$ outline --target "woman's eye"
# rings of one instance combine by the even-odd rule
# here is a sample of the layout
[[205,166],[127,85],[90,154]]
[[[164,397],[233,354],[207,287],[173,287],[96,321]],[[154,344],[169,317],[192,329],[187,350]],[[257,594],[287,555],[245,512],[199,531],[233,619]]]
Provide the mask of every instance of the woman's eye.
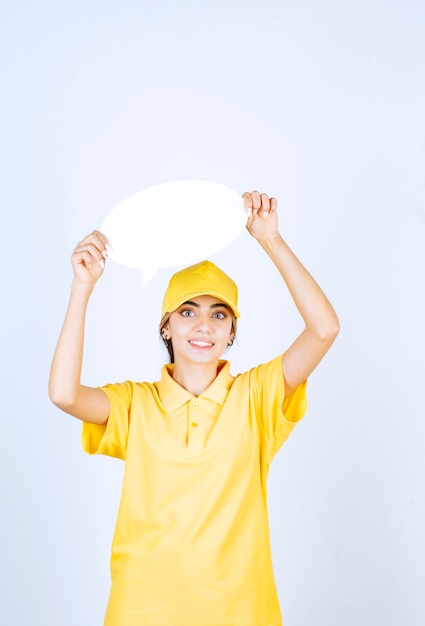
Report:
[[216,312],[214,315],[215,318],[220,319],[225,319],[226,315],[225,313],[221,312]]
[[181,311],[181,315],[185,317],[189,317],[193,315],[193,311],[192,311],[188,309],[185,309]]

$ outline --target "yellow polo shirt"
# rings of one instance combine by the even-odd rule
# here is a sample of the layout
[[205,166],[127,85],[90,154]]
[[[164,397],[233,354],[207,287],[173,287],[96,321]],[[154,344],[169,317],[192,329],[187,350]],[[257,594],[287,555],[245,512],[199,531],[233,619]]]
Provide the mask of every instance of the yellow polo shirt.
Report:
[[101,387],[111,401],[110,418],[105,426],[83,423],[82,446],[89,454],[102,453],[126,460],[122,494],[112,548],[111,566],[112,582],[104,626],[279,626],[281,620],[272,567],[266,499],[266,478],[272,458],[306,411],[305,382],[285,400],[280,357],[234,377],[229,372],[229,362],[220,361],[218,376],[202,395],[195,397],[172,379],[173,365],[164,365],[160,381],[154,384],[129,382]]

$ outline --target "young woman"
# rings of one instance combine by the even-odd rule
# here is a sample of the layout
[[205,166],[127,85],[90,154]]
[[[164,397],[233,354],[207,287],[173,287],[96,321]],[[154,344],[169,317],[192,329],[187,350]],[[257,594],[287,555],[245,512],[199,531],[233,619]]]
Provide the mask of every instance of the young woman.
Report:
[[83,421],[83,447],[89,454],[101,453],[122,458],[126,463],[122,495],[113,542],[111,563],[112,583],[104,626],[279,626],[281,619],[272,570],[266,500],[266,479],[271,459],[306,411],[305,387],[307,378],[331,346],[339,330],[338,318],[325,295],[279,234],[275,199],[254,191],[243,195],[248,216],[247,228],[276,265],[306,326],[282,355],[235,377],[229,373],[229,364],[219,358],[234,339],[238,314],[236,284],[209,260],[185,269],[172,276],[164,298],[160,330],[173,362],[163,367],[161,378],[156,384],[129,382],[92,388],[81,384],[85,312],[90,295],[105,266],[109,241],[97,230],[77,244],[72,257],[74,275],[69,305],[53,360],[49,386],[50,398],[58,407]]

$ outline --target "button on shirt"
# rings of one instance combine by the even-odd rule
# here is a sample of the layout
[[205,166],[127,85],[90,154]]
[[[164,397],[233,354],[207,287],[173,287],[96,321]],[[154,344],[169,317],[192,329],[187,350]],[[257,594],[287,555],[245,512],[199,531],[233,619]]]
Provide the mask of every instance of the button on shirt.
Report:
[[101,453],[125,459],[126,464],[121,502],[113,541],[111,563],[112,584],[104,626],[160,626],[215,626],[219,625],[275,626],[281,623],[271,560],[266,501],[266,479],[271,459],[306,411],[305,383],[297,388],[285,401],[280,357],[235,377],[230,374],[228,362],[220,362],[218,376],[203,394],[196,398],[172,379],[173,365],[164,366],[160,381],[154,384],[128,382],[101,387],[110,399],[111,409],[107,424],[103,426],[84,423],[82,437],[84,449],[90,454]]

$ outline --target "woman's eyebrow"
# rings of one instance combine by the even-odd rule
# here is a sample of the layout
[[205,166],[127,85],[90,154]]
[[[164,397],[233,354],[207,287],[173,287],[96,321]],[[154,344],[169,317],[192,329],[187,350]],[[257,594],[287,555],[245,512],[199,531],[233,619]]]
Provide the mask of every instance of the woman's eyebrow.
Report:
[[[221,308],[221,307],[225,308],[230,311],[231,311],[230,307],[227,304],[223,303],[219,302],[221,303],[214,303],[211,305],[210,306],[211,309],[216,308]],[[182,304],[184,305],[190,305],[195,307],[200,308],[201,305],[198,303],[191,301],[187,301]]]
[[199,308],[200,306],[199,304],[192,301],[186,301],[182,304],[185,305],[189,305],[194,306]]

